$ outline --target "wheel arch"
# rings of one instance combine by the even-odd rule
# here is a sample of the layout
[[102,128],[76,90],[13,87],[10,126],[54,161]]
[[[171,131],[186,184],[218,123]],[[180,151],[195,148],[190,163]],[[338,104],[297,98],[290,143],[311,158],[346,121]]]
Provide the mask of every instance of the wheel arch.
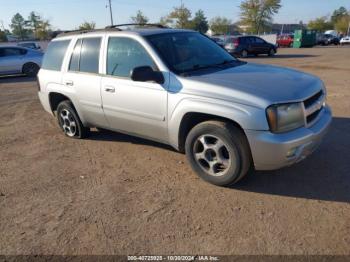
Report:
[[[49,100],[51,111],[54,112],[56,111],[59,104],[60,103],[63,101],[67,100],[69,101],[74,105],[71,99],[65,95],[62,94],[57,92],[50,92],[49,95]],[[75,107],[74,108],[76,111]]]
[[48,96],[49,98],[49,102],[50,108],[53,114],[55,114],[58,105],[63,101],[67,100],[71,102],[74,109],[78,115],[84,126],[88,126],[87,122],[86,121],[83,116],[83,115],[80,111],[76,106],[73,99],[72,99],[68,96],[65,94],[58,92],[56,92],[52,91],[54,92],[49,92]]
[[23,70],[26,65],[30,64],[34,64],[40,68],[40,65],[37,63],[33,61],[25,61],[27,62],[23,63],[21,70],[23,74]]
[[213,120],[232,123],[235,126],[240,129],[243,133],[245,136],[245,134],[244,130],[239,123],[231,119],[224,117],[216,115],[206,113],[196,112],[187,112],[183,117],[180,124],[179,128],[178,137],[178,149],[180,152],[184,152],[185,148],[185,142],[188,135],[192,128],[200,123],[207,121]]
[[184,142],[189,131],[197,124],[204,121],[213,120],[218,120],[232,123],[245,133],[245,130],[269,130],[269,128],[266,117],[265,110],[259,107],[222,100],[203,98],[187,98],[180,101],[174,109],[169,112],[168,128],[169,144],[178,150],[183,151]]

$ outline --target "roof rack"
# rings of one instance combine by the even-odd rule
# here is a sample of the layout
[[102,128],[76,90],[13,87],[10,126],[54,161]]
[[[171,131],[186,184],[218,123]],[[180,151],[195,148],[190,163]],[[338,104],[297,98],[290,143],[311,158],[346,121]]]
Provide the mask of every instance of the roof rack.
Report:
[[128,24],[123,24],[113,25],[105,27],[105,29],[108,29],[115,28],[120,30],[122,30],[118,28],[120,27],[129,26],[136,26],[145,27],[149,27],[164,28],[162,29],[169,28],[165,26],[160,24],[151,24],[147,23],[143,24],[137,23],[130,23]]
[[56,37],[60,37],[74,35],[83,34],[93,32],[97,32],[106,31],[106,29],[108,29],[118,31],[123,31],[118,28],[108,28],[104,29],[99,29],[83,30],[76,30],[64,31],[56,36]]
[[149,27],[153,27],[165,29],[169,27],[164,26],[160,24],[143,24],[131,23],[129,24],[121,24],[108,26],[103,29],[97,29],[85,30],[81,30],[77,29],[77,30],[64,31],[56,36],[56,37],[60,37],[73,35],[82,34],[93,32],[97,32],[109,30],[118,31],[124,31],[118,27],[130,26]]

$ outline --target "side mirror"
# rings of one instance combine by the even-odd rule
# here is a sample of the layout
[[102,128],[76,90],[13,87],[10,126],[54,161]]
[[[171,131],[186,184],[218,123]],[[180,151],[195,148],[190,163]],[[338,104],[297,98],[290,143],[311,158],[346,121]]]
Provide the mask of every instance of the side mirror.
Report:
[[141,66],[133,69],[131,73],[131,79],[134,81],[143,82],[147,82],[151,81],[155,82],[159,84],[163,84],[164,82],[164,78],[162,73],[158,71],[154,71],[151,66]]

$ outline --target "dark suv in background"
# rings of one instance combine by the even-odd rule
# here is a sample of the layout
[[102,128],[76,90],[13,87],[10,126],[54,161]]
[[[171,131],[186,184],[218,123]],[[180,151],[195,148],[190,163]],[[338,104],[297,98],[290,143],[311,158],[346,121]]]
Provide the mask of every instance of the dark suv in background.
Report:
[[226,41],[225,42],[225,49],[230,53],[237,56],[246,57],[250,54],[257,55],[262,54],[266,54],[270,56],[271,56],[275,55],[277,51],[277,47],[274,45],[265,41],[265,40],[259,37],[253,36],[234,36],[230,37],[227,37]]
[[329,34],[324,34],[320,36],[317,42],[318,45],[333,45],[331,44],[335,45],[339,45],[340,43],[340,39],[337,37],[333,35]]

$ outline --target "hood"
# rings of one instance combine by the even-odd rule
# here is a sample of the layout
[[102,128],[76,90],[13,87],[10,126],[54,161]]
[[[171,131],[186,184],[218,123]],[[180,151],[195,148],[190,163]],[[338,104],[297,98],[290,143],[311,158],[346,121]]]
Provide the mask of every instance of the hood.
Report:
[[185,92],[192,93],[196,93],[210,97],[226,100],[234,101],[250,105],[264,108],[272,104],[279,103],[302,101],[316,93],[323,87],[322,81],[318,77],[291,69],[274,66],[249,63],[243,65],[207,74],[196,75],[182,78],[181,81]]

